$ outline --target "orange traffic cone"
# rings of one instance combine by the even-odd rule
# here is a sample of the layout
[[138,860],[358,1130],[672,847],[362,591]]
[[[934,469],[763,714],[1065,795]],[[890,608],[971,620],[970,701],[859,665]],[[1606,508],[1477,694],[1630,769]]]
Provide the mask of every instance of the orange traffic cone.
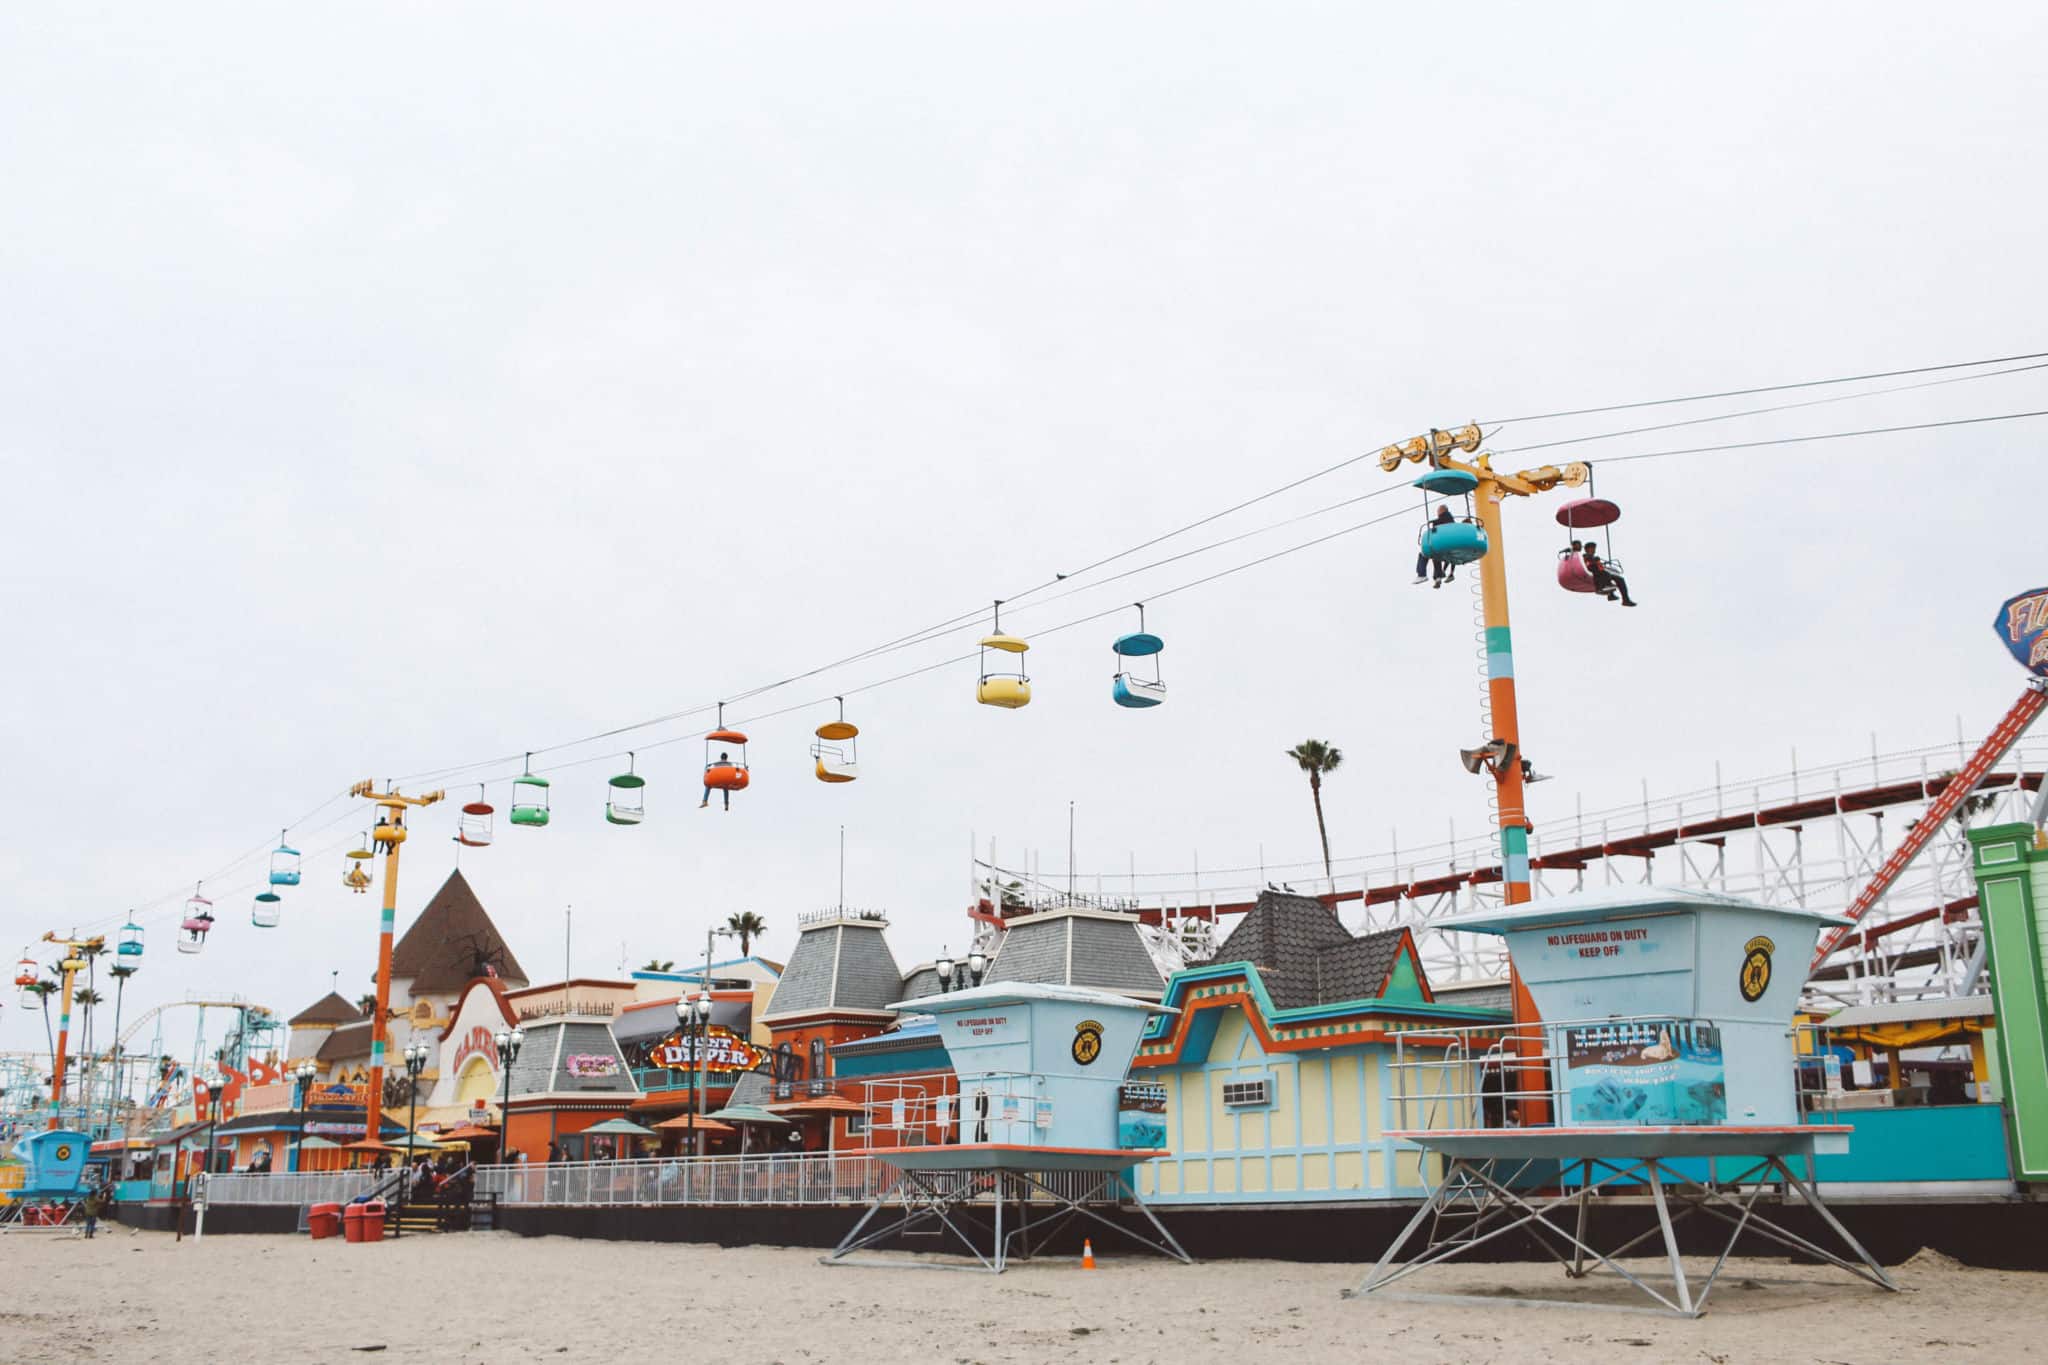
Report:
[[1082,1270],[1096,1270],[1096,1262],[1092,1250],[1092,1241],[1084,1238],[1084,1248],[1081,1263]]

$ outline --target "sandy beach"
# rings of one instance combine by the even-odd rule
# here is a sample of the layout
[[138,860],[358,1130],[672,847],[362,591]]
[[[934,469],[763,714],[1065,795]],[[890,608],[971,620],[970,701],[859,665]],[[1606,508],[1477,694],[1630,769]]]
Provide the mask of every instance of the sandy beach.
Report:
[[[820,1266],[816,1250],[608,1242],[484,1233],[358,1246],[288,1237],[219,1235],[196,1242],[115,1227],[94,1240],[0,1237],[0,1362],[62,1362],[435,1362],[440,1365],[668,1359],[822,1365],[832,1362],[1047,1362],[1078,1358],[1120,1365],[1193,1365],[1197,1362],[1353,1362],[1384,1350],[1404,1365],[1442,1361],[1790,1361],[1874,1365],[1888,1360],[2015,1360],[2037,1355],[2048,1335],[2048,1275],[1967,1269],[1926,1253],[1895,1272],[1905,1292],[1887,1296],[1837,1274],[1765,1260],[1736,1263],[1706,1318],[1695,1321],[1571,1309],[1341,1299],[1361,1266],[1223,1260],[1184,1268],[1146,1259],[1106,1258],[1094,1273],[1063,1262],[1020,1267],[1002,1276]],[[1497,1296],[1510,1287],[1626,1302],[1611,1278],[1574,1290],[1554,1268],[1516,1265],[1441,1268],[1426,1285],[1431,1291]]]

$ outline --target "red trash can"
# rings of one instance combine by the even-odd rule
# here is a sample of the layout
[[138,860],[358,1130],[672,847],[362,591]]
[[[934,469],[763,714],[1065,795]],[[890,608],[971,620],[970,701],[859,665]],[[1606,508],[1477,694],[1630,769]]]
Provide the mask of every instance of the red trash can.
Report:
[[382,1199],[375,1199],[362,1206],[361,1237],[362,1242],[381,1242],[384,1238],[386,1218],[386,1204]]
[[309,1231],[313,1239],[329,1238],[341,1233],[342,1215],[342,1206],[334,1201],[312,1204],[309,1211]]
[[363,1240],[364,1205],[357,1203],[349,1203],[343,1211],[343,1227],[345,1242],[357,1243]]

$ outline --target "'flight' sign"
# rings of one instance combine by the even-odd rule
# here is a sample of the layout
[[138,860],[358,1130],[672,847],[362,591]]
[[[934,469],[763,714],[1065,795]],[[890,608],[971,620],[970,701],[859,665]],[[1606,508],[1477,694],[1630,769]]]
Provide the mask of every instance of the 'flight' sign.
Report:
[[2001,608],[1995,624],[2001,639],[2019,663],[2037,676],[2048,677],[2048,588],[2041,588],[2010,598]]

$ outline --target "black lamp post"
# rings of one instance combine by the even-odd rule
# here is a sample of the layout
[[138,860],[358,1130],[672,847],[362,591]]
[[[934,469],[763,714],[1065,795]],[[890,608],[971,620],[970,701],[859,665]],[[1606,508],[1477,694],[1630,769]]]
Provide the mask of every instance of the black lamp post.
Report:
[[509,1030],[499,1030],[493,1037],[503,1077],[503,1098],[501,1104],[498,1159],[502,1163],[508,1160],[510,1151],[509,1140],[509,1097],[512,1065],[523,1045],[524,1031],[516,1026]]
[[295,1107],[297,1115],[297,1132],[290,1168],[295,1173],[303,1170],[303,1148],[307,1118],[306,1110],[310,1095],[310,1087],[318,1072],[317,1064],[309,1058],[290,1071],[294,1087]]
[[703,1114],[708,1067],[708,1022],[713,1010],[711,994],[707,990],[694,997],[678,1001],[676,1008],[679,1022],[692,1042],[691,1058],[693,1067],[694,1093],[691,1106],[687,1140],[694,1155],[702,1156],[706,1135],[698,1130],[698,1120]]
[[405,1173],[400,1180],[397,1204],[398,1216],[402,1220],[410,1187],[415,1140],[418,1084],[430,1056],[430,1049],[424,1041],[414,1041],[404,1050],[403,1057],[409,1083],[409,1109],[405,1158]]

